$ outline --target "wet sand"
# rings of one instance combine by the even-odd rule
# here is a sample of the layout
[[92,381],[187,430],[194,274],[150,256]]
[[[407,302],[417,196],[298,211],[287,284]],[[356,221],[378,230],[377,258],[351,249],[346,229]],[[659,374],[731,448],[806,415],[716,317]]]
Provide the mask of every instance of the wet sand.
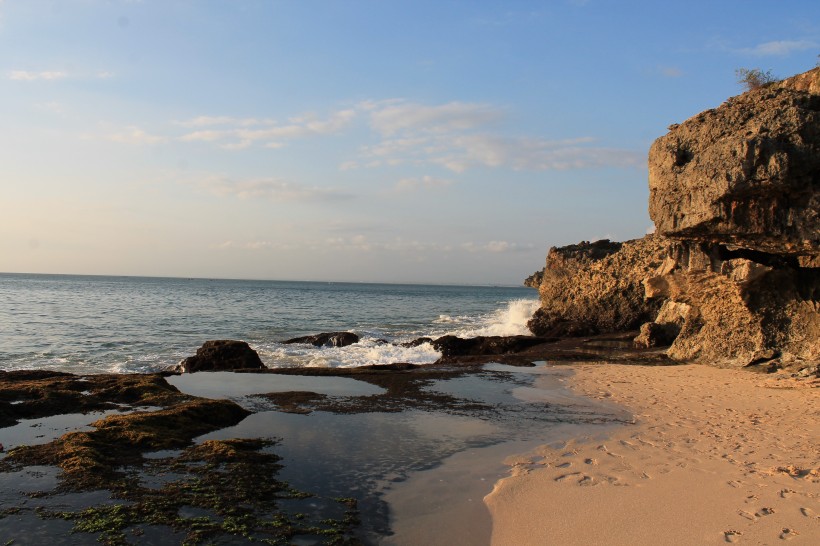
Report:
[[820,389],[816,383],[703,366],[648,367],[611,364],[574,365],[575,374],[564,380],[577,393],[622,405],[635,415],[635,424],[621,427],[604,440],[581,437],[567,443],[551,443],[505,461],[511,466],[511,476],[496,483],[494,490],[484,498],[492,516],[492,545],[671,544],[816,544],[820,543]]

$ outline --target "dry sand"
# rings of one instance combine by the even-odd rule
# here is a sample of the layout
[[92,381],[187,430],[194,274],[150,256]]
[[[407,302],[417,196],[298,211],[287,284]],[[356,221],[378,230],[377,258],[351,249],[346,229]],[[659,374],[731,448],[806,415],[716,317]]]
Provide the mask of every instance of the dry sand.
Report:
[[704,366],[647,367],[610,364],[577,365],[573,376],[565,380],[575,392],[625,405],[635,415],[635,424],[622,427],[604,441],[583,438],[561,445],[552,444],[507,460],[513,475],[498,482],[485,501],[493,517],[492,545],[562,545],[783,544],[820,544],[820,389],[817,381],[801,381]]

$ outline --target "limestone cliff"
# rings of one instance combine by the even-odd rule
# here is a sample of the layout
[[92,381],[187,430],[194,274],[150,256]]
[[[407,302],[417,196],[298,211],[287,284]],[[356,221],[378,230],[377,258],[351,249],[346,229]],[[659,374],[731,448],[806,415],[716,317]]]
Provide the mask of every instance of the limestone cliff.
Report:
[[665,240],[649,236],[642,239],[620,243],[605,240],[550,249],[539,290],[542,304],[527,325],[535,335],[546,336],[585,335],[621,331],[637,328],[642,323],[652,319],[660,306],[659,302],[645,300],[642,281],[660,266],[665,256]]
[[542,306],[529,325],[539,335],[574,335],[633,328],[644,318],[636,345],[647,347],[672,344],[666,353],[674,359],[728,366],[759,364],[804,366],[820,360],[820,121],[820,68],[737,96],[676,126],[654,142],[649,151],[649,213],[656,226],[656,235],[622,244],[611,243],[595,250],[590,243],[550,250],[540,291]]
[[[713,243],[783,256],[810,256],[816,254],[820,243],[820,104],[820,95],[793,88],[788,79],[779,85],[766,86],[730,99],[718,108],[706,111],[670,129],[669,133],[653,142],[649,152],[649,212],[659,234],[679,240]],[[794,80],[802,88],[813,88],[808,80],[820,81],[820,67]]]

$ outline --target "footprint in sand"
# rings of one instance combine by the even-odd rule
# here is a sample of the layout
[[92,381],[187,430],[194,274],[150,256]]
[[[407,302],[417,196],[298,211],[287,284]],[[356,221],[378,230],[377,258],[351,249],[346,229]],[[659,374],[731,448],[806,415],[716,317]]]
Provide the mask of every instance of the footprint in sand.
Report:
[[572,463],[570,462],[566,462],[558,465],[556,465],[556,468],[568,468],[572,466]]
[[625,440],[620,440],[619,443],[623,446],[630,449],[635,450],[638,448],[632,443]]
[[751,521],[757,521],[758,517],[751,513],[743,510],[738,510],[738,514],[742,517]]
[[820,516],[816,515],[815,514],[813,510],[807,507],[802,507],[801,506],[800,511],[802,515],[809,518],[813,517],[816,519],[820,519]]
[[762,517],[770,515],[775,513],[775,509],[768,507],[764,507],[755,513],[755,516],[760,517]]
[[783,528],[780,535],[779,536],[780,539],[785,540],[789,540],[799,535],[799,533],[793,529],[789,528]]
[[724,540],[729,543],[735,543],[739,542],[742,533],[738,531],[734,530],[728,530],[724,532]]
[[570,474],[566,474],[556,477],[553,481],[559,482],[563,482],[573,478],[577,478],[581,476],[583,476],[579,473],[568,473]]
[[598,485],[598,481],[593,478],[594,477],[584,475],[578,482],[579,487],[580,486],[593,486]]
[[779,494],[781,498],[788,498],[796,491],[789,489],[782,489]]
[[598,463],[598,461],[596,459],[592,458],[588,458],[584,460],[584,463],[590,465],[597,465]]

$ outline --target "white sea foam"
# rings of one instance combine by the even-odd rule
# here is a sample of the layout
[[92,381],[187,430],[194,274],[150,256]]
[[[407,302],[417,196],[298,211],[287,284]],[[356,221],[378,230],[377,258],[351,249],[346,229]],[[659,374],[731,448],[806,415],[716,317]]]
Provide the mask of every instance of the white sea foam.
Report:
[[540,304],[536,299],[516,299],[508,302],[502,307],[490,313],[474,316],[462,315],[452,316],[443,314],[433,320],[428,330],[407,332],[392,339],[393,342],[386,343],[378,338],[391,336],[378,331],[358,332],[362,337],[360,342],[344,347],[318,347],[302,344],[284,345],[277,343],[260,343],[254,345],[264,363],[270,367],[352,367],[398,363],[425,364],[435,362],[443,355],[427,342],[414,347],[404,347],[399,343],[421,337],[438,337],[444,335],[456,335],[460,337],[529,335],[526,324]]
[[434,362],[441,357],[441,353],[434,349],[428,342],[415,347],[405,347],[390,343],[378,342],[374,339],[367,338],[346,347],[315,347],[308,345],[273,345],[259,350],[260,356],[268,367],[304,366],[309,367],[356,367],[368,365],[379,365],[397,363],[425,364]]
[[517,299],[509,302],[503,307],[488,314],[475,317],[457,317],[446,322],[453,324],[458,324],[456,328],[447,331],[446,333],[461,337],[531,335],[526,324],[541,303],[536,299]]

